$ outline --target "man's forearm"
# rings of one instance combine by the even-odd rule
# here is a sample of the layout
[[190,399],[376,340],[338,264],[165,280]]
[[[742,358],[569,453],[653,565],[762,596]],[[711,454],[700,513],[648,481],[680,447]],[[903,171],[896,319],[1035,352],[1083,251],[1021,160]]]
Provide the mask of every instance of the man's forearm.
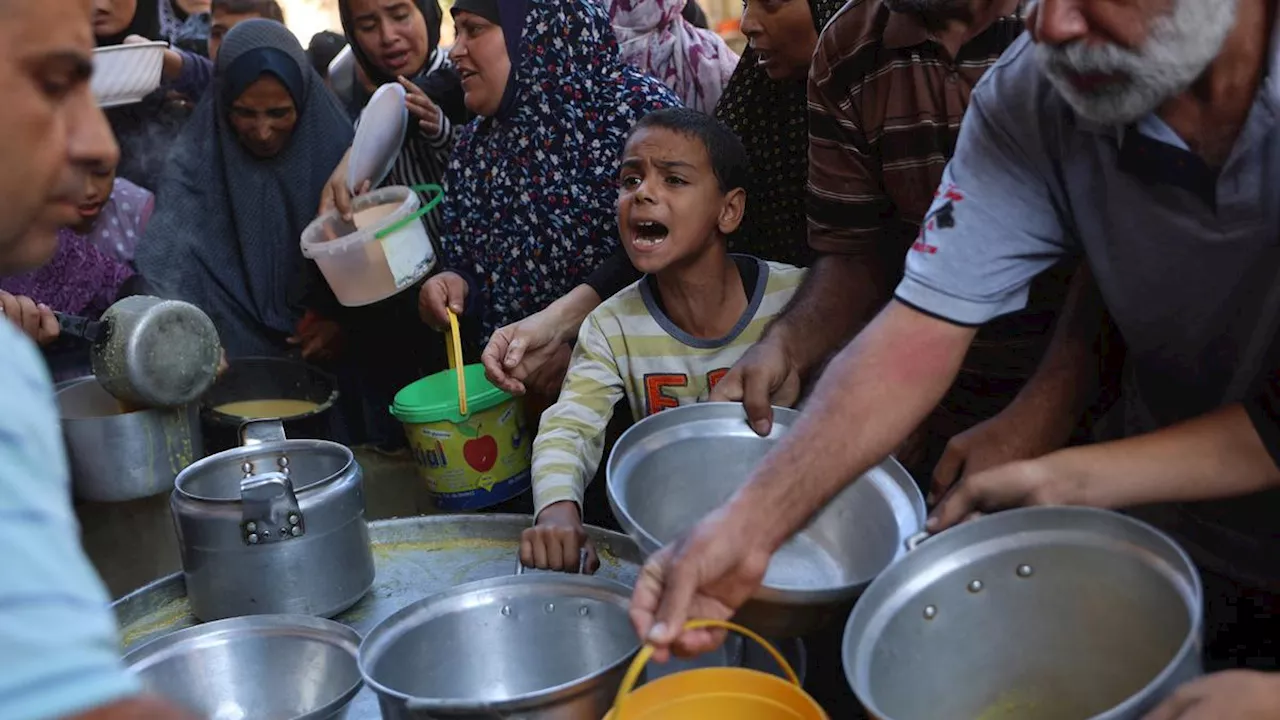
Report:
[[1018,419],[1020,425],[1032,425],[1039,429],[1050,450],[1066,445],[1084,410],[1098,397],[1100,368],[1099,357],[1102,336],[1109,324],[1105,304],[1087,264],[1082,264],[1074,277],[1057,322],[1050,344],[1036,371],[1004,412]]
[[1280,486],[1280,470],[1264,445],[1243,406],[1236,404],[1159,431],[1117,441],[1066,449],[1046,456],[1039,461],[1046,475],[1073,488],[1064,501],[1098,507],[1120,508],[1153,503],[1190,502],[1241,496]]
[[827,254],[820,257],[810,271],[806,280],[785,311],[768,329],[765,338],[782,342],[802,377],[812,373],[875,315],[892,294],[885,274],[874,258]]
[[802,416],[730,502],[741,509],[749,524],[762,530],[761,540],[775,550],[838,492],[892,452],[936,406],[953,381],[976,330],[950,324],[893,302],[852,342],[837,355],[820,380]]
[[561,342],[572,343],[576,338],[584,320],[603,300],[590,285],[580,284],[566,294],[549,305],[544,311],[553,314],[556,319],[555,324],[558,329]]

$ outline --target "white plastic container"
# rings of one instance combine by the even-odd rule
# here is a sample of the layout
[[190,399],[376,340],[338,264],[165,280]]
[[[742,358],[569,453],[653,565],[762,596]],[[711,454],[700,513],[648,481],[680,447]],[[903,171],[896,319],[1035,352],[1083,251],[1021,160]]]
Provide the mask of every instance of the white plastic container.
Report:
[[314,220],[302,233],[301,250],[304,256],[315,261],[340,303],[350,307],[364,306],[386,299],[413,285],[428,274],[435,262],[435,254],[427,228],[420,218],[439,202],[441,192],[439,186],[422,186],[439,194],[424,208],[417,193],[409,187],[393,186],[379,189],[353,199],[353,222],[344,221],[336,211],[331,211]]
[[94,51],[94,71],[91,81],[91,90],[99,106],[107,108],[136,103],[160,87],[164,56],[169,44],[163,41],[101,47]]

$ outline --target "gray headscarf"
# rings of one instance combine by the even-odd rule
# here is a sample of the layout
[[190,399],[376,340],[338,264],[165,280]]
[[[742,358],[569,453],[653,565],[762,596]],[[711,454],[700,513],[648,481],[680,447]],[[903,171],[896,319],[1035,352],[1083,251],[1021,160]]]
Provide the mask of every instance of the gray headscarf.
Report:
[[[157,194],[157,210],[147,228],[135,259],[141,274],[165,296],[187,300],[205,310],[215,322],[229,357],[285,354],[289,348],[284,340],[292,334],[305,309],[300,306],[305,280],[314,271],[299,252],[300,234],[315,214],[324,185],[353,139],[349,118],[310,65],[300,43],[282,24],[265,20],[250,20],[236,26],[227,36],[218,57],[214,92],[207,92],[175,144]],[[298,109],[298,122],[285,149],[273,159],[259,160],[242,147],[229,121],[229,104],[244,87],[262,74],[271,74],[287,87]]]

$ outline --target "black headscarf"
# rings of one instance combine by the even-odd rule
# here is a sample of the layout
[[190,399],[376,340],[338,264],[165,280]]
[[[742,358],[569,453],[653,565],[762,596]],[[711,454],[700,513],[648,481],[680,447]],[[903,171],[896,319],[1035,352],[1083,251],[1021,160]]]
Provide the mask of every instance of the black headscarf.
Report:
[[[732,249],[767,259],[798,265],[808,265],[813,255],[807,242],[806,189],[808,177],[808,143],[807,78],[775,82],[757,62],[757,52],[747,47],[717,106],[715,115],[740,137],[748,151],[751,173],[747,186],[748,208],[740,229],[731,239]],[[815,26],[819,33],[844,4],[846,0],[808,0]]]
[[133,19],[123,31],[115,35],[95,37],[96,46],[100,47],[121,44],[125,38],[131,35],[138,35],[153,40],[162,39],[159,4],[159,0],[137,0],[137,5]]
[[[437,67],[442,63],[436,62],[436,54],[440,52],[439,46],[443,13],[437,0],[412,0],[424,18],[428,35],[428,48],[427,57],[423,67],[407,78],[424,91],[441,109],[454,124],[463,124],[470,118],[465,106],[460,78],[451,67]],[[349,0],[339,0],[339,13],[344,32],[356,59],[368,79],[376,86],[396,81],[373,63],[356,39],[354,21]],[[358,82],[355,91],[354,106],[347,107],[353,118],[357,117],[370,97]],[[410,136],[416,132],[416,123],[410,123]]]

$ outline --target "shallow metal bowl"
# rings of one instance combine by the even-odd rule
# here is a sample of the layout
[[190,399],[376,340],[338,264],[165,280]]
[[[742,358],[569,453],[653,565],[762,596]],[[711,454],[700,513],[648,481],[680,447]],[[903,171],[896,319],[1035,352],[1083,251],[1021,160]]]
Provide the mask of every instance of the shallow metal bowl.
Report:
[[[666,410],[639,422],[620,437],[607,464],[608,497],[619,522],[647,555],[679,537],[724,502],[746,482],[754,468],[800,416],[796,410],[775,407],[772,434],[762,438],[749,428],[742,404],[705,403]],[[871,581],[905,551],[905,541],[922,529],[927,514],[920,490],[902,466],[890,457],[843,490],[807,526],[780,549],[771,562],[761,589],[740,614],[737,620],[771,637],[802,636],[843,615]]]
[[175,632],[142,646],[125,656],[125,664],[140,677],[145,689],[212,720],[324,720],[340,718],[362,685],[357,659],[360,636],[354,630],[335,622],[301,615],[261,615],[212,622]]
[[463,585],[419,601],[390,616],[369,633],[360,650],[360,668],[370,688],[378,693],[384,719],[452,717],[599,718],[609,709],[627,664],[640,647],[627,613],[630,588],[604,579],[556,573],[538,573],[496,578]]

